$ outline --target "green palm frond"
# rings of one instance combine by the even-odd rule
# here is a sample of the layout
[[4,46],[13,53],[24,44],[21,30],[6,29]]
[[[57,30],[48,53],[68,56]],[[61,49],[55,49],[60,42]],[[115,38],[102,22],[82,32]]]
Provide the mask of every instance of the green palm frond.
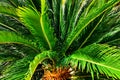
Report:
[[[38,36],[42,36],[42,35],[40,27],[40,23],[39,25],[40,21],[40,17],[39,13],[35,10],[31,8],[23,7],[25,8],[19,7],[19,10],[18,8],[17,13],[20,18],[21,22],[23,22],[25,24],[25,28],[26,27],[30,30],[33,35],[37,37]],[[40,33],[41,35],[39,35]]]
[[[91,9],[90,10],[88,14],[84,16],[85,15],[80,16],[80,19],[79,19],[77,24],[73,30],[68,36],[67,40],[66,41],[66,48],[64,49],[68,49],[69,47],[72,43],[79,35],[89,24],[103,13],[114,5],[120,1],[118,0],[111,0],[109,1],[103,5],[97,6],[99,7],[94,7]],[[100,2],[102,1],[97,0]],[[88,7],[89,9],[89,6]]]
[[5,68],[3,72],[2,70],[2,75],[0,77],[1,80],[15,80],[15,79],[19,80],[23,80],[26,75],[25,75],[27,72],[29,67],[29,63],[33,60],[35,55],[30,55],[23,58],[24,59],[15,60],[10,64],[9,65],[6,69]]
[[[3,70],[3,74],[0,78],[2,80],[8,79],[11,80],[17,79],[18,80],[25,80],[23,79],[27,80],[31,80],[32,77],[35,71],[35,70],[39,64],[43,62],[43,60],[47,59],[45,58],[51,58],[49,56],[53,54],[54,53],[49,51],[46,51],[42,52],[42,53],[35,56],[36,55],[29,55],[25,57],[22,59],[16,61],[15,63],[15,61],[11,64],[13,65],[10,65],[4,72]],[[13,75],[15,76],[12,76]]]
[[31,2],[32,0],[27,1],[29,0],[8,0],[9,4],[13,5],[12,6],[17,8],[19,6],[26,6],[33,5]]
[[[24,35],[24,36],[27,35],[27,37],[29,38],[29,36],[32,36],[29,31],[26,29],[26,27],[24,27],[24,25],[18,21],[16,18],[2,14],[0,14],[0,26],[1,26],[0,30],[6,30],[7,31],[9,30],[9,31],[12,31],[19,34],[19,33],[21,34]],[[28,36],[28,35],[30,35]]]
[[39,11],[41,10],[41,0],[33,0],[35,1],[31,0],[28,2],[32,4],[31,5]]
[[67,30],[65,26],[65,15],[66,17],[65,12],[65,8],[66,6],[65,5],[67,1],[68,0],[61,0],[60,9],[60,21],[61,33],[61,38],[64,39],[66,37],[64,37],[67,31],[65,30]]
[[35,56],[34,60],[30,63],[29,68],[29,69],[25,78],[25,80],[31,80],[32,77],[35,72],[36,69],[38,65],[42,63],[44,59],[45,61],[46,58],[50,58],[50,55],[53,55],[53,52],[47,51],[46,51],[42,52],[43,53],[36,55],[38,56]]
[[15,17],[18,17],[16,13],[16,9],[12,6],[9,4],[4,2],[0,2],[0,13],[4,14]]
[[6,54],[2,52],[0,52],[0,72],[1,74],[3,70],[6,69],[11,62],[17,60],[15,57],[15,56],[8,54]]
[[48,22],[50,21],[45,21],[43,20],[48,20],[46,16],[45,14],[44,16],[44,10],[42,14],[41,12],[41,16],[39,12],[32,8],[23,7],[25,8],[20,7],[17,11],[17,13],[20,18],[21,22],[23,22],[23,25],[24,23],[26,27],[30,30],[31,34],[33,34],[37,40],[38,38],[41,45],[41,46],[45,46],[43,47],[47,49],[50,48],[50,49],[54,46],[55,40],[54,39],[52,30],[49,23]]
[[105,75],[113,77],[117,79],[118,78],[120,78],[120,60],[119,62],[120,58],[120,50],[118,49],[115,48],[117,47],[111,47],[107,45],[103,44],[94,44],[90,45],[86,47],[76,51],[65,60],[68,60],[64,62],[70,62],[71,65],[75,67],[79,67],[78,68],[81,72],[85,72],[84,71],[88,73],[91,73],[92,77],[93,79],[96,74],[105,74]]
[[16,43],[19,42],[17,43],[22,42],[26,42],[25,39],[21,38],[21,37],[16,35],[15,33],[4,31],[0,31],[0,42],[1,44],[4,43],[2,44],[7,43]]
[[0,25],[3,26],[8,29],[17,33],[17,31],[13,28],[12,28],[9,26],[1,22],[0,21]]
[[[0,3],[0,61],[0,80],[37,80],[43,77],[50,78],[49,75],[53,75],[55,69],[59,71],[54,74],[58,74],[52,77],[61,77],[58,75],[66,76],[61,73],[62,69],[68,67],[75,68],[76,75],[80,76],[92,73],[91,74],[92,80],[101,78],[102,77],[116,79],[120,79],[120,0],[1,0]],[[43,76],[44,74],[47,69],[48,73],[48,76]],[[44,70],[42,73],[43,67],[44,65]],[[73,74],[70,78],[74,77]],[[70,74],[69,70],[67,74]],[[53,62],[53,64],[50,63]],[[59,69],[60,67],[60,72]]]
[[60,33],[61,35],[59,23],[59,19],[60,15],[59,17],[60,9],[60,5],[59,7],[60,3],[60,0],[53,0],[51,4],[51,2],[49,2],[50,7],[53,7],[51,8],[53,9],[50,8],[50,10],[52,10],[53,15],[53,19],[52,20],[54,25],[55,31],[55,33],[58,35],[55,37],[60,38]]
[[[119,35],[120,33],[120,28],[118,24],[117,26],[112,28],[109,32],[102,36],[103,37],[99,39],[98,42],[106,42],[111,41],[115,39],[120,37]],[[115,38],[114,39],[114,37],[115,37]],[[113,39],[112,40],[112,38],[113,38]]]
[[120,38],[107,42],[107,44],[120,47]]
[[53,33],[54,33],[52,28],[51,25],[50,27],[51,23],[49,19],[47,14],[45,14],[46,12],[46,7],[47,9],[46,5],[46,1],[45,0],[41,0],[41,13],[40,20],[41,28],[47,43],[48,43],[50,49],[52,49],[54,47],[56,40],[55,42],[55,37]]
[[[119,37],[120,33],[119,29],[120,23],[119,25],[120,21],[120,17],[119,19],[120,15],[120,12],[117,7],[115,7],[110,11],[108,11],[106,16],[104,17],[102,21],[97,28],[93,33],[93,34],[90,38],[89,40],[88,38],[88,44],[90,44],[94,42],[101,43],[106,43],[110,41],[115,41],[113,40],[119,39],[120,35]],[[99,33],[100,34],[95,34],[95,33]]]
[[94,32],[98,27],[102,21],[105,15],[105,13],[98,21],[94,28],[93,28],[89,34],[81,44],[79,48],[78,49],[82,48],[84,45],[89,39],[93,34]]
[[20,36],[14,33],[6,31],[0,31],[0,44],[10,44],[14,43],[17,44],[21,44],[29,47],[35,50],[37,49],[35,49],[36,45],[33,45],[31,41],[23,38],[23,37]]

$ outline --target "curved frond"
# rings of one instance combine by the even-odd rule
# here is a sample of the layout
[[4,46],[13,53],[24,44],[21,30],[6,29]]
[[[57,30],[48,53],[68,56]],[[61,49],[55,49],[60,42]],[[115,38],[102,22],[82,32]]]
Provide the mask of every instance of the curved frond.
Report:
[[33,54],[27,56],[22,59],[18,60],[13,62],[12,65],[11,65],[6,69],[3,71],[2,76],[0,76],[0,79],[3,80],[15,80],[13,79],[22,80],[31,80],[32,77],[37,67],[44,59],[49,58],[51,58],[48,56],[52,54],[53,56],[53,52],[47,51],[45,51],[37,55]]
[[95,42],[98,43],[103,43],[101,44],[105,43],[105,44],[118,39],[120,38],[119,34],[120,36],[120,28],[119,30],[120,26],[119,28],[120,24],[120,17],[119,19],[120,15],[120,11],[118,7],[120,7],[118,6],[116,7],[114,7],[105,14],[105,16],[101,22],[98,26],[94,31],[90,38],[88,39],[85,45],[87,45],[91,44]]
[[67,27],[65,27],[65,21],[66,23],[65,18],[65,12],[66,4],[67,0],[61,0],[60,9],[60,22],[61,34],[61,38],[64,39],[66,34]]
[[35,48],[36,46],[32,44],[32,42],[26,39],[25,39],[22,37],[14,33],[5,31],[0,31],[0,44],[13,44],[11,43],[21,44],[29,47],[35,50],[37,50]]
[[8,0],[9,3],[13,6],[17,8],[19,6],[29,6],[29,5],[33,6],[32,1],[33,0]]
[[2,72],[3,74],[3,70],[7,68],[11,62],[17,60],[17,58],[15,58],[15,56],[8,54],[6,54],[2,52],[0,52],[0,74],[1,72],[0,77],[1,77]]
[[[120,28],[119,25],[114,27],[114,28],[111,29],[109,32],[104,35],[98,40],[98,42],[106,43],[105,42],[112,41],[112,39],[111,38],[113,38],[113,40],[120,37],[119,35],[120,35]],[[116,36],[116,37],[115,36]],[[115,37],[115,38],[114,37]],[[110,39],[111,39],[111,40]]]
[[[8,31],[9,30],[9,31],[12,31],[16,33],[21,34],[27,37],[26,37],[31,39],[29,36],[32,36],[28,30],[26,29],[26,27],[24,27],[24,25],[18,21],[18,19],[14,18],[16,18],[2,14],[0,15],[0,26],[2,27],[0,28],[1,30],[7,30]],[[27,35],[27,36],[26,36]]]
[[56,41],[55,42],[55,37],[53,33],[54,33],[52,27],[51,28],[51,23],[48,16],[46,10],[47,12],[46,8],[47,8],[46,4],[46,0],[41,0],[41,11],[40,22],[42,31],[46,40],[48,44],[50,49],[51,49],[51,51],[54,46]]
[[[19,7],[19,10],[18,8],[17,13],[20,18],[21,22],[23,22],[23,25],[24,23],[27,28],[28,28],[32,35],[34,35],[34,37],[38,40],[39,40],[40,43],[43,48],[48,49],[49,48],[50,50],[53,46],[54,47],[55,40],[54,39],[52,30],[49,23],[48,18],[43,10],[42,14],[41,12],[41,16],[40,14],[37,10],[36,12],[36,9],[32,8],[23,7],[25,8]],[[44,4],[43,6],[45,6]]]
[[37,67],[44,59],[49,58],[49,54],[50,55],[54,53],[49,51],[46,51],[42,52],[43,53],[36,55],[38,56],[35,56],[34,60],[30,63],[29,68],[29,69],[26,75],[25,80],[31,80],[32,77]]
[[107,44],[120,47],[120,38],[107,42]]
[[26,75],[25,74],[27,73],[29,66],[29,62],[33,60],[35,56],[36,55],[31,54],[31,55],[24,57],[23,59],[15,60],[11,63],[10,63],[8,67],[3,70],[2,75],[0,75],[0,80],[24,80],[24,78]]
[[[65,45],[66,43],[65,49],[68,49],[69,47],[72,43],[79,35],[89,24],[103,13],[114,5],[120,1],[118,0],[109,0],[108,2],[104,3],[104,5],[95,6],[97,5],[95,3],[92,8],[91,7],[89,13],[87,13],[87,15],[82,14],[80,17],[80,18],[77,23],[75,27],[74,25],[74,30],[73,28],[70,34],[69,34],[66,40],[66,41]],[[98,3],[102,3],[100,2],[102,1],[98,0]],[[86,8],[90,8],[88,7],[92,5],[90,5]]]
[[4,2],[0,2],[0,13],[8,15],[14,17],[18,17],[16,13],[16,9],[12,6],[9,4]]
[[17,31],[9,26],[1,22],[0,21],[0,25],[1,25],[8,29],[17,33]]
[[92,35],[96,29],[102,21],[105,15],[103,15],[100,19],[99,21],[98,19],[98,22],[89,34],[86,38],[82,43],[79,48],[79,49],[82,48],[82,47],[88,40]]
[[79,67],[77,68],[81,70],[79,71],[83,71],[84,73],[84,71],[88,73],[88,72],[91,73],[93,79],[94,79],[94,75],[99,74],[105,74],[107,76],[114,77],[112,78],[120,79],[120,50],[118,49],[115,48],[117,47],[111,47],[107,45],[103,44],[93,44],[91,45],[90,45],[84,48],[81,48],[81,49],[74,52],[73,53],[73,54],[66,59],[67,61],[71,63],[72,66],[77,67]]

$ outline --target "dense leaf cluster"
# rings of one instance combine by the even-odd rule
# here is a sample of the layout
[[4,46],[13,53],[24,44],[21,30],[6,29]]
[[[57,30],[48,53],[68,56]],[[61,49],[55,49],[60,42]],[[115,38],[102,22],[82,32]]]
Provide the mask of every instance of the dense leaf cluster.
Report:
[[0,60],[0,80],[37,80],[41,78],[41,73],[44,74],[44,72],[40,70],[41,72],[37,72],[37,69],[42,68],[42,64],[48,67],[49,64],[55,67],[72,67],[75,71],[75,75],[70,78],[76,79],[81,78],[84,76],[85,80],[91,74],[91,80],[98,79],[103,78],[103,77],[107,78],[120,79],[120,9],[119,0],[1,0],[0,3]]

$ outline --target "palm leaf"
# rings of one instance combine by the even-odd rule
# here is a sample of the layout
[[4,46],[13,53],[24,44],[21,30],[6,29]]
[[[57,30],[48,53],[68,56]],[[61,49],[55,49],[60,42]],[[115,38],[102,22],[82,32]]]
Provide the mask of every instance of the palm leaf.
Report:
[[106,74],[105,75],[113,77],[117,79],[118,78],[120,78],[120,60],[119,62],[120,58],[120,50],[118,49],[115,48],[117,47],[111,47],[107,45],[101,44],[93,44],[91,45],[90,45],[86,47],[81,49],[74,52],[73,53],[73,54],[69,56],[66,60],[71,63],[72,66],[77,67],[79,67],[77,68],[81,70],[79,71],[85,72],[83,71],[88,72],[90,72],[92,76],[93,80],[94,79],[94,75],[96,75],[93,73],[100,74],[98,73],[102,74]]
[[27,73],[29,66],[29,62],[32,61],[35,55],[32,54],[32,55],[27,56],[22,59],[21,59],[14,61],[10,64],[9,65],[6,69],[3,70],[5,71],[3,71],[1,76],[0,77],[1,80],[15,80],[15,79],[19,80],[23,80],[25,76],[26,72]]
[[41,10],[40,6],[41,8],[41,1],[39,0],[30,0],[29,3],[31,3],[33,7],[37,9],[39,12]]
[[32,0],[27,1],[29,0],[8,0],[8,1],[13,7],[17,8],[19,6],[29,6],[29,5],[33,6],[32,2],[30,1]]
[[13,61],[17,60],[17,58],[15,58],[15,56],[8,54],[6,54],[1,51],[0,54],[0,72],[2,75],[2,71],[7,68],[9,64]]
[[49,51],[45,51],[43,52],[42,53],[37,55],[38,56],[35,56],[34,60],[30,63],[29,68],[29,69],[26,75],[25,80],[31,80],[32,77],[37,67],[44,59],[49,58],[51,58],[49,56],[54,53]]
[[32,35],[34,35],[37,40],[39,40],[40,44],[42,49],[41,50],[47,49],[53,47],[55,40],[54,42],[53,33],[51,31],[49,24],[47,21],[43,21],[47,19],[46,15],[43,14],[44,12],[41,14],[41,17],[38,11],[35,10],[37,9],[31,8],[23,7],[25,8],[20,7],[17,11],[17,13],[20,18],[21,22],[23,22],[24,25],[25,23],[25,25],[30,31]]
[[0,25],[3,26],[8,29],[17,33],[17,31],[9,26],[1,22],[0,21]]
[[107,42],[107,44],[120,47],[120,38]]
[[9,4],[4,2],[0,2],[0,13],[4,14],[15,17],[18,17],[16,13],[16,9],[12,6]]
[[65,11],[66,5],[65,7],[67,0],[61,0],[60,9],[60,21],[61,33],[61,38],[64,39],[65,37],[66,32],[65,21]]
[[92,35],[96,29],[100,24],[102,21],[104,17],[104,15],[103,15],[95,26],[89,34],[82,43],[79,48],[80,49],[88,40]]
[[111,0],[109,1],[103,5],[100,5],[102,6],[92,8],[87,15],[83,16],[84,15],[80,16],[80,19],[79,19],[77,24],[75,28],[76,29],[72,29],[75,30],[71,32],[68,36],[67,40],[66,41],[66,45],[65,50],[67,50],[72,43],[79,35],[90,23],[98,17],[104,12],[110,8],[112,7],[110,6],[112,6],[119,2],[119,0]]
[[[89,0],[83,0],[85,1],[80,0],[76,0],[76,1],[69,0],[69,7],[67,7],[71,9],[69,9],[68,18],[70,18],[69,24],[70,23],[68,30],[68,33],[70,33],[75,27],[79,19],[79,17],[83,12],[84,9],[89,2]],[[94,3],[94,0],[93,1]],[[78,3],[80,4],[77,4]],[[86,12],[87,12],[87,11],[86,10]]]
[[6,69],[4,69],[3,73],[2,71],[2,76],[0,76],[0,79],[3,80],[9,79],[10,80],[15,80],[13,79],[21,80],[25,80],[23,79],[27,80],[31,80],[32,77],[38,65],[45,59],[49,57],[49,55],[50,55],[54,52],[45,51],[43,52],[42,53],[35,56],[35,53],[34,55],[32,54],[27,56],[22,59],[17,60],[16,63],[14,60],[12,64],[11,62],[11,65]]
[[[108,42],[108,41],[111,41],[117,38],[119,38],[120,37],[119,34],[120,34],[120,27],[119,26],[117,26],[111,29],[110,32],[107,33],[101,37],[98,41],[99,42],[103,43],[103,42]],[[115,36],[116,36],[116,37]],[[114,37],[115,37],[115,38]],[[113,39],[112,39],[113,38]]]
[[31,36],[32,36],[28,30],[27,31],[26,27],[23,27],[25,26],[21,24],[23,23],[21,23],[13,17],[2,14],[0,16],[0,25],[2,30],[6,30],[4,29],[11,31],[12,31],[19,34],[19,33],[25,36],[26,34],[27,36],[26,37],[30,38],[28,37]]
[[14,43],[17,44],[21,44],[29,47],[35,50],[36,50],[35,47],[36,46],[31,43],[33,42],[28,41],[30,40],[25,39],[18,35],[14,33],[5,31],[0,31],[0,44],[10,44]]
[[119,39],[120,35],[119,37],[120,33],[119,29],[120,23],[119,25],[120,20],[119,16],[120,16],[119,12],[120,14],[120,12],[117,7],[114,7],[113,9],[107,12],[107,13],[100,24],[98,26],[91,36],[88,40],[86,44],[87,45],[95,42],[100,43],[108,43],[115,40]]
[[37,55],[33,54],[35,55],[32,54],[27,56],[22,59],[18,60],[15,62],[9,67],[5,70],[0,78],[2,80],[9,80],[7,79],[12,80],[16,79],[19,80],[31,80],[32,77],[37,67],[44,59],[49,58],[50,55],[54,53],[49,51],[45,51],[40,54]]
[[[120,40],[120,32],[119,23],[120,21],[118,9],[116,11],[116,7],[112,9],[112,7],[117,5],[116,4],[120,1],[118,0],[64,0],[9,0],[4,2],[10,2],[8,3],[10,4],[1,2],[0,5],[0,13],[4,15],[5,14],[21,20],[17,23],[22,22],[23,24],[24,25],[20,24],[20,28],[21,28],[26,31],[31,32],[26,35],[28,36],[23,36],[18,32],[23,32],[19,30],[17,25],[14,27],[10,27],[15,25],[16,24],[8,25],[15,22],[10,20],[12,19],[5,21],[7,20],[1,18],[0,23],[1,26],[6,28],[12,31],[16,32],[16,34],[12,32],[4,31],[0,31],[0,44],[12,44],[12,43],[25,45],[23,46],[25,47],[19,50],[23,51],[22,50],[25,52],[21,53],[25,56],[18,58],[14,55],[14,51],[12,56],[11,53],[6,51],[8,53],[0,53],[0,79],[3,80],[29,80],[33,79],[34,76],[40,78],[40,75],[39,77],[35,75],[37,71],[36,71],[39,66],[43,60],[48,59],[49,59],[56,62],[56,64],[53,63],[53,66],[58,67],[60,67],[62,62],[65,67],[69,64],[82,72],[79,75],[82,73],[91,73],[92,78],[93,80],[96,75],[99,79],[99,74],[101,75],[102,74],[116,79],[120,79],[120,56],[120,52],[119,48]],[[31,52],[26,50],[26,46],[36,50]],[[64,55],[59,53],[61,53],[61,52],[65,54],[65,53],[69,53],[69,55],[62,56]],[[56,42],[54,34],[55,31],[55,33],[57,38],[58,38],[57,42]],[[51,52],[52,49],[56,51],[55,55]],[[42,53],[38,54],[38,55],[34,53],[39,53],[40,49]],[[111,45],[117,45],[118,47],[112,46],[114,47],[110,46]],[[22,56],[21,55],[15,53],[15,55]],[[25,37],[29,38],[30,40],[26,39]],[[10,21],[11,23],[5,24]],[[31,39],[31,35],[32,37],[34,39]],[[54,32],[52,28],[54,28]],[[110,45],[106,45],[106,44],[110,44]],[[21,48],[20,46],[17,47]],[[47,50],[49,50],[51,51],[46,51]]]
[[47,9],[46,4],[46,0],[41,0],[41,11],[40,22],[42,31],[46,40],[48,44],[50,49],[52,49],[54,46],[56,41],[55,40],[52,27],[50,26],[51,24],[47,14],[46,13],[46,7]]
[[[60,39],[60,34],[62,33],[60,32],[61,31],[59,24],[61,22],[58,20],[60,16],[59,16],[59,13],[60,13],[60,6],[59,5],[60,5],[60,1],[59,0],[54,0],[52,1],[51,6],[53,8],[51,9],[53,12],[52,14],[53,14],[53,19],[52,20],[53,20],[53,24],[54,24],[55,32],[56,33],[58,39],[59,38]],[[50,2],[49,3],[50,3]],[[50,4],[49,5],[50,5]]]

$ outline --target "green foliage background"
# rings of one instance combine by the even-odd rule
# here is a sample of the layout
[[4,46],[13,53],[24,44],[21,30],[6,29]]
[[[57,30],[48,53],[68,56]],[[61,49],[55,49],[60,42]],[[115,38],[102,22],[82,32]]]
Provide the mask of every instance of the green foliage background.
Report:
[[[0,60],[0,79],[3,80],[32,80],[30,79],[36,80],[40,79],[44,72],[40,71],[38,76],[36,70],[36,69],[41,68],[41,64],[48,65],[50,64],[56,67],[66,67],[71,66],[75,71],[75,75],[70,78],[76,79],[80,78],[88,79],[87,75],[91,75],[89,79],[99,79],[103,78],[112,79],[120,79],[120,9],[119,0],[1,0],[0,3]],[[45,63],[47,58],[50,62]],[[82,78],[83,75],[87,77]],[[54,64],[49,63],[52,61]]]

